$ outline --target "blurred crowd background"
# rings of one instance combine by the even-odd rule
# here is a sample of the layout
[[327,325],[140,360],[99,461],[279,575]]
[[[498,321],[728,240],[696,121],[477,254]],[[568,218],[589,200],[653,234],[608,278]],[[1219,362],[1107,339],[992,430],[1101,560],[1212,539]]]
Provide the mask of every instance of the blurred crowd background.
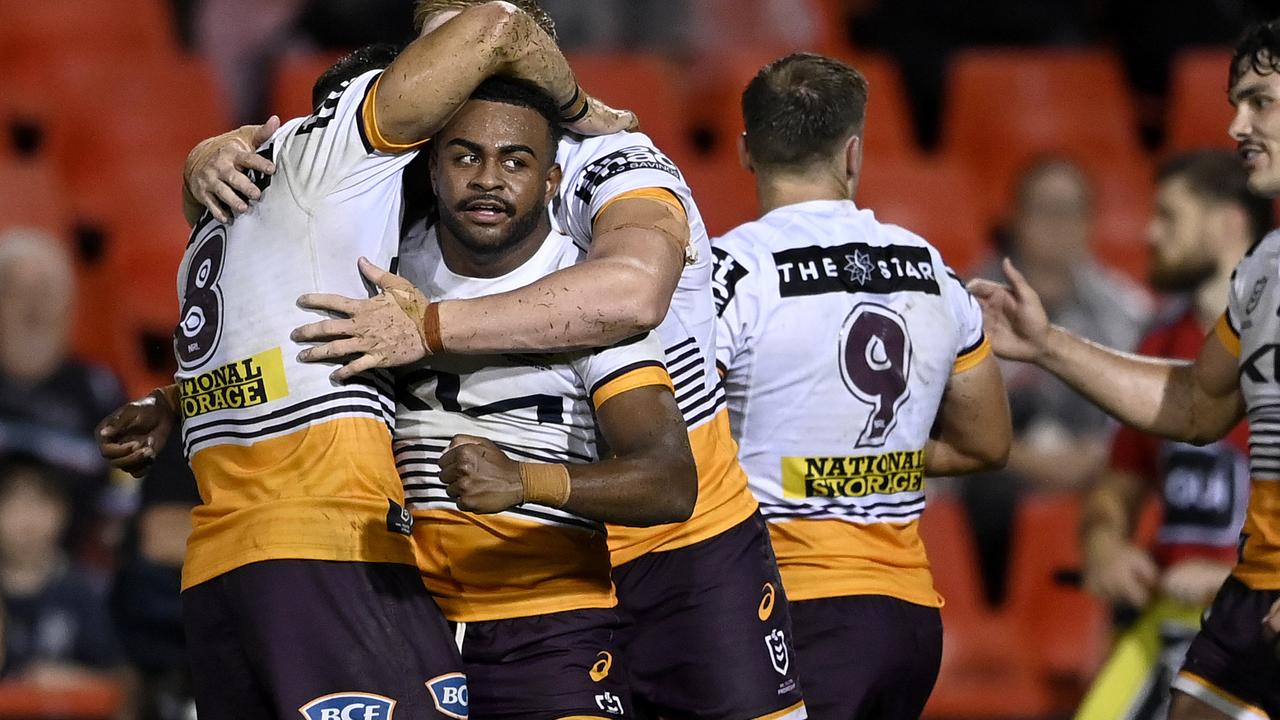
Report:
[[[176,589],[195,486],[181,457],[170,451],[143,482],[109,473],[96,453],[91,430],[119,402],[167,382],[173,370],[170,336],[177,313],[174,274],[187,236],[179,207],[181,162],[194,142],[238,124],[306,114],[312,80],[345,49],[375,41],[408,41],[411,0],[0,0],[0,604],[0,717],[187,717]],[[871,85],[864,174],[856,202],[931,239],[964,277],[993,276],[999,256],[1015,257],[1058,323],[1109,345],[1132,348],[1161,305],[1146,283],[1155,163],[1177,150],[1230,146],[1225,90],[1230,45],[1248,23],[1280,14],[1277,4],[1242,0],[982,0],[545,0],[582,85],[610,102],[637,110],[644,128],[685,172],[713,235],[755,216],[754,184],[736,158],[740,90],[761,65],[794,49],[808,49],[844,58],[864,72]],[[937,482],[922,526],[939,585],[947,599],[945,663],[929,712],[932,717],[1069,717],[1106,651],[1117,613],[1078,587],[1080,495],[1105,464],[1113,422],[1041,371],[1007,367],[1017,437],[1009,468],[998,475]],[[1148,537],[1157,519],[1149,508],[1139,537]]]

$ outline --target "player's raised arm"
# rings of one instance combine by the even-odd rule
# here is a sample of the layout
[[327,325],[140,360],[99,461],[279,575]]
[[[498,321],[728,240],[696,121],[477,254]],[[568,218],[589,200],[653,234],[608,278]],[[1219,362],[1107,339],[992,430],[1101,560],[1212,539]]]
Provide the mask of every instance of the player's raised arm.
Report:
[[490,441],[468,436],[457,436],[440,462],[449,495],[457,499],[460,509],[481,513],[499,512],[520,504],[537,504],[564,509],[584,517],[615,524],[641,527],[688,520],[697,498],[696,471],[686,428],[669,385],[647,385],[622,392],[602,401],[597,410],[598,424],[613,454],[609,459],[589,464],[516,463]]
[[1175,440],[1203,444],[1223,437],[1244,415],[1244,405],[1237,373],[1236,347],[1223,334],[1235,332],[1229,328],[1208,334],[1195,362],[1149,358],[1114,350],[1078,337],[1064,329],[1051,325],[1037,295],[1008,259],[1003,266],[1010,282],[1008,286],[981,280],[970,283],[970,290],[983,306],[985,328],[997,354],[1007,359],[1034,363],[1051,372],[1117,419],[1141,430]]

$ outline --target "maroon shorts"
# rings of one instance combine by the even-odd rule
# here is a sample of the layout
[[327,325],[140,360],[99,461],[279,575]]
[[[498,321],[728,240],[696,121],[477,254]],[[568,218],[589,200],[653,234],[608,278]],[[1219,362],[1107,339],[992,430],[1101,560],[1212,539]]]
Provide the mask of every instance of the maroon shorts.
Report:
[[382,720],[467,717],[467,684],[459,654],[445,622],[414,566],[394,564],[275,559],[243,566],[182,592],[183,611],[194,696],[201,720],[278,720],[284,718]]
[[786,720],[805,717],[792,644],[791,622],[767,529],[759,513],[716,537],[681,548],[645,555],[614,569],[614,579],[626,628],[624,635],[625,656],[636,704],[645,712],[670,719],[743,720],[768,716]]
[[936,682],[941,660],[943,633],[939,610],[880,595],[862,595],[791,602],[791,612],[799,670],[804,683],[805,701],[812,718],[911,720],[919,718]]
[[1200,631],[1190,645],[1181,670],[1173,683],[1174,689],[1187,694],[1226,713],[1252,710],[1256,714],[1261,710],[1274,718],[1280,718],[1280,643],[1268,643],[1263,636],[1262,620],[1280,595],[1277,590],[1253,590],[1234,577],[1227,577],[1206,614]]
[[462,626],[461,652],[471,687],[471,720],[553,720],[564,717],[629,718],[633,715],[625,670],[616,644],[619,627],[618,614],[612,609],[583,609],[515,619],[467,623]]

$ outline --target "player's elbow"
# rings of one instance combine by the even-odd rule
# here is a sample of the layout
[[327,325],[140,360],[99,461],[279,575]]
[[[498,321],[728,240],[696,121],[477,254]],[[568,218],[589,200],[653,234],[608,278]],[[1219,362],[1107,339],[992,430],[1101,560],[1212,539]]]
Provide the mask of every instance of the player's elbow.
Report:
[[649,510],[643,519],[643,526],[648,526],[684,522],[692,516],[697,501],[698,489],[696,465],[686,443],[681,451],[668,453],[652,466],[655,472],[651,485],[652,491],[645,505]]
[[995,437],[988,438],[986,442],[980,443],[970,454],[975,466],[973,472],[987,472],[1000,470],[1004,468],[1008,462],[1012,443],[1011,433],[994,433]]
[[465,10],[462,15],[467,18],[467,22],[474,24],[478,34],[477,40],[481,47],[490,51],[503,62],[510,62],[516,60],[517,41],[521,12],[518,7],[509,2],[496,1],[486,3]]
[[663,292],[660,284],[651,275],[636,268],[628,268],[618,273],[617,284],[619,304],[616,322],[627,330],[624,337],[629,337],[656,329],[662,322],[669,311],[671,296]]

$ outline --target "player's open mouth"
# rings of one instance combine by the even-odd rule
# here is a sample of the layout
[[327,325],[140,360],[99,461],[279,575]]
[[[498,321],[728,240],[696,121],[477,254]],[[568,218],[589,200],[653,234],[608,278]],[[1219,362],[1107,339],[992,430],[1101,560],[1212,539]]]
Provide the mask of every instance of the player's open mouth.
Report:
[[1266,154],[1261,145],[1250,143],[1242,143],[1238,149],[1238,153],[1247,169],[1254,169],[1263,163],[1266,158]]
[[462,212],[467,218],[476,224],[487,225],[500,223],[506,220],[510,214],[510,208],[506,203],[495,198],[478,198],[462,204]]

